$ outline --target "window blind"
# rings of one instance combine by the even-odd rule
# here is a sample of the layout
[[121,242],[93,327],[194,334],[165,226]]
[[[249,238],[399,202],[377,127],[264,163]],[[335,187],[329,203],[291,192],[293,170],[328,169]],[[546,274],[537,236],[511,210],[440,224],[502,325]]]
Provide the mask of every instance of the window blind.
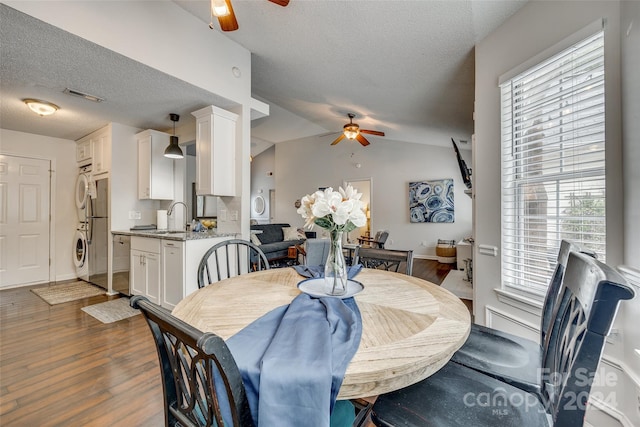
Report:
[[577,43],[501,84],[502,194],[502,287],[513,288],[535,294],[544,294],[553,271],[561,239],[568,239],[596,252],[600,260],[606,261],[605,232],[605,103],[604,80],[604,32],[599,32]]

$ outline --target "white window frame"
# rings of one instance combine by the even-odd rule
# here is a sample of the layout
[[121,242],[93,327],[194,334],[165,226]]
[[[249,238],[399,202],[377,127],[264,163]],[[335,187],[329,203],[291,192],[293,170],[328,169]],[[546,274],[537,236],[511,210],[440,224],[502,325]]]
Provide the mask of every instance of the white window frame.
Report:
[[[587,202],[589,189],[599,192],[590,201],[597,205],[605,202],[604,139],[605,135],[604,54],[603,20],[599,20],[500,77],[501,103],[502,176],[502,290],[526,296],[535,300],[543,300],[554,266],[561,238],[566,238],[588,247],[590,242],[581,240],[580,235],[568,233],[568,221],[591,221],[606,230],[605,206],[600,216],[578,215],[564,207],[569,194],[580,194],[578,204],[583,207]],[[548,82],[558,82],[544,73],[546,65],[567,63],[558,59],[595,37],[601,45],[596,56],[599,65],[596,72],[600,89],[595,107],[597,119],[569,114],[565,117],[583,127],[567,136],[566,132],[553,130],[548,110],[539,116],[527,111],[527,106],[532,104],[535,83],[527,83],[533,76]],[[544,187],[540,194],[549,195],[550,202],[540,203],[540,212],[525,211],[525,206],[530,207],[534,204],[524,202],[525,188],[532,189]],[[590,146],[598,148],[594,154],[587,153],[583,128],[586,120],[594,125],[598,131]],[[584,177],[584,188],[580,189],[580,184],[573,184],[573,193],[561,189],[560,183],[576,181]],[[570,106],[582,107],[588,102],[576,95],[570,98]],[[600,259],[605,261],[605,234],[598,249]],[[562,120],[563,107],[559,103],[555,110]],[[578,167],[573,170],[563,168],[564,161]],[[582,90],[592,90],[591,86],[582,82]],[[545,121],[542,126],[536,124],[543,115]],[[524,87],[524,97],[515,91]],[[549,224],[555,224],[555,232],[550,230]],[[557,182],[556,188],[549,188],[552,182]],[[544,102],[547,98],[542,96],[538,98]],[[566,94],[559,98],[566,101]],[[536,227],[535,219],[541,220]]]

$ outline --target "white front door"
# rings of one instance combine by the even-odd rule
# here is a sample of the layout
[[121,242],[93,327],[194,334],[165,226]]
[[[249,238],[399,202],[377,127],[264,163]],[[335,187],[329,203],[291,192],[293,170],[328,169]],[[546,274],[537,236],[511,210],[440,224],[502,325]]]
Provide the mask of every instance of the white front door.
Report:
[[50,161],[16,156],[0,155],[0,288],[24,284],[49,282],[49,227],[50,205]]

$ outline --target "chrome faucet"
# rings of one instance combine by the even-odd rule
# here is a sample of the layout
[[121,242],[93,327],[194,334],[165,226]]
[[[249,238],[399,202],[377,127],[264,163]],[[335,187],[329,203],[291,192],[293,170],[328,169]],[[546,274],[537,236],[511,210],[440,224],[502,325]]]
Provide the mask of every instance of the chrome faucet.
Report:
[[175,208],[176,205],[181,204],[185,207],[185,215],[188,211],[187,205],[184,202],[180,201],[176,201],[178,202],[173,202],[169,207],[167,213],[168,216],[171,216],[174,208]]
[[[185,203],[181,201],[176,201],[178,202],[173,202],[169,207],[167,213],[168,216],[171,216],[176,205],[181,204],[185,207],[185,217],[186,217],[188,213],[188,209],[186,204]],[[186,226],[187,228],[188,226],[188,222]]]

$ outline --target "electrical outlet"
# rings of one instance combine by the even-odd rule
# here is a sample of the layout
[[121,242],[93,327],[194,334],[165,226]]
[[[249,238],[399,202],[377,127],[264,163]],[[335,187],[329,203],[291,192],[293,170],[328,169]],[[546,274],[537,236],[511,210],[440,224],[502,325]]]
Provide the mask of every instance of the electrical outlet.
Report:
[[422,241],[421,244],[421,246],[426,247],[427,247],[427,243],[428,245],[427,241]]
[[137,211],[129,211],[128,214],[128,219],[133,220],[141,219],[141,212]]
[[227,219],[227,210],[225,209],[223,209],[219,211],[219,220],[226,221]]
[[238,221],[238,211],[231,211],[230,216],[230,220],[233,221]]

